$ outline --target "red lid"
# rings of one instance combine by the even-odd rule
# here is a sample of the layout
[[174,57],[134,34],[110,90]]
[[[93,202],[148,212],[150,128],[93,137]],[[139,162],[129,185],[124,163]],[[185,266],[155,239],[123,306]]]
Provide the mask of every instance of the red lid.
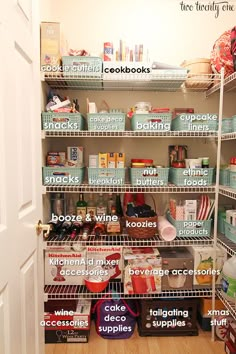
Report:
[[153,160],[151,159],[131,159],[131,163],[144,163],[153,164]]

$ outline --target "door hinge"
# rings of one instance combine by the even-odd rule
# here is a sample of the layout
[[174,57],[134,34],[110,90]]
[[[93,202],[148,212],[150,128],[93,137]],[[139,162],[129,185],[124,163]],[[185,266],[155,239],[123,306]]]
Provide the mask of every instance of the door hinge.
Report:
[[42,222],[43,221],[39,220],[36,226],[36,232],[38,236],[40,235],[42,231],[46,231],[46,234],[45,232],[44,236],[46,239],[49,235],[49,233],[51,229],[50,225],[46,224],[42,224]]

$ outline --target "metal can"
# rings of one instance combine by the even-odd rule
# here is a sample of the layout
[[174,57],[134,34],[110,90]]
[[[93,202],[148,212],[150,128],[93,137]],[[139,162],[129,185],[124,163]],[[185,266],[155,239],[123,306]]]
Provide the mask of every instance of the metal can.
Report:
[[104,61],[112,61],[113,59],[113,43],[109,42],[105,42],[104,45]]

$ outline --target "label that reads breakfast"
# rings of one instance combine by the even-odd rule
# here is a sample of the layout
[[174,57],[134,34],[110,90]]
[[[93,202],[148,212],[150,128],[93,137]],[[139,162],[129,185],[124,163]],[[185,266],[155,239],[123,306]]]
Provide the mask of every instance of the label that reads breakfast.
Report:
[[184,169],[182,172],[182,173],[184,177],[187,176],[184,179],[184,186],[207,186],[208,184],[206,177],[209,176],[209,170],[207,169],[203,169],[203,168],[201,169]]
[[184,327],[188,325],[188,322],[191,322],[189,312],[188,310],[185,310],[175,308],[168,310],[158,309],[156,310],[150,309],[149,316],[147,316],[147,320],[151,321],[146,323],[146,327],[149,328],[153,327],[156,328],[167,328],[180,327]]
[[210,129],[210,125],[208,124],[212,121],[216,121],[218,118],[216,114],[212,114],[206,113],[208,114],[181,114],[180,116],[180,120],[186,122],[188,122],[188,130],[191,131],[209,131]]
[[124,180],[122,178],[110,177],[102,176],[98,178],[89,177],[89,184],[92,185],[122,185],[124,184]]

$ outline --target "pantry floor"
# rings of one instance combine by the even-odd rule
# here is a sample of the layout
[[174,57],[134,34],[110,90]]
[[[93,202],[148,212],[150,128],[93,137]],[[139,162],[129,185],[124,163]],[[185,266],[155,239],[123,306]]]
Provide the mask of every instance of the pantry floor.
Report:
[[139,337],[137,330],[130,339],[122,340],[106,340],[98,336],[95,330],[94,324],[93,323],[91,330],[89,341],[87,344],[46,344],[46,354],[89,354],[93,353],[100,354],[172,354],[224,354],[224,343],[220,341],[211,342],[211,333],[199,330],[199,336],[179,337]]

